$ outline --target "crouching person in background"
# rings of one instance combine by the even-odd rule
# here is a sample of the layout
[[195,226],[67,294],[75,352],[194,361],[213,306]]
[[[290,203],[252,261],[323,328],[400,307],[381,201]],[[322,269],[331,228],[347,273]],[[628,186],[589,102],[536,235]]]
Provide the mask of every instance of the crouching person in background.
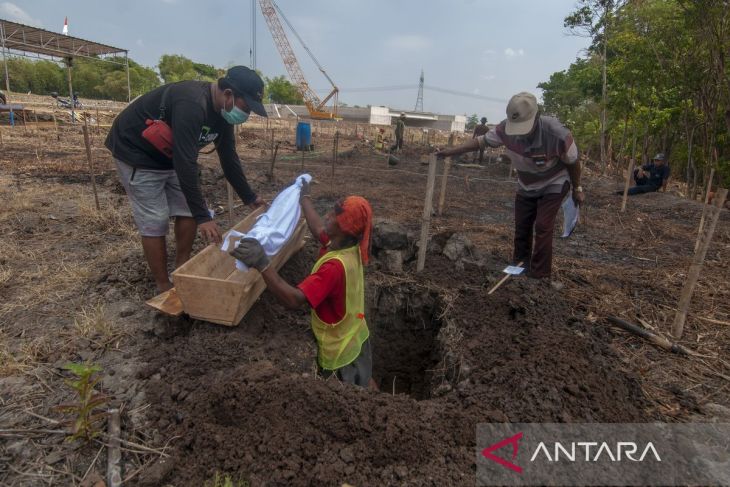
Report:
[[238,247],[230,253],[237,259],[261,272],[268,289],[288,308],[296,309],[306,305],[311,306],[311,324],[318,348],[318,363],[321,373],[326,377],[336,375],[341,381],[364,387],[378,388],[372,378],[372,352],[365,312],[363,264],[368,263],[372,217],[372,210],[367,200],[358,196],[350,196],[339,201],[323,220],[316,212],[310,196],[309,184],[304,182],[301,193],[300,202],[309,229],[322,245],[319,256],[310,275],[295,287],[286,282],[270,264],[269,260],[259,242],[254,239],[243,239]]

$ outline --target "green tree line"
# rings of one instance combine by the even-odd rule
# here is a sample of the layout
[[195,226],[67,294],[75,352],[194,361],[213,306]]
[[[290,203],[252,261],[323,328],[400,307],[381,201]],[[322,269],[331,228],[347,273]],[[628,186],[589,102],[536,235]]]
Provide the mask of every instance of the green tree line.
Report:
[[[213,81],[224,75],[226,70],[209,65],[195,62],[181,55],[163,55],[155,69],[141,65],[131,59],[129,61],[129,81],[132,99],[163,84],[186,80],[198,80]],[[127,76],[124,64],[124,58],[108,57],[109,62],[84,58],[74,59],[72,67],[72,79],[74,92],[85,98],[127,101]],[[7,60],[10,85],[10,91],[48,95],[54,92],[67,97],[69,89],[65,64],[51,61],[12,57]],[[268,78],[262,76],[266,83],[264,98],[274,103],[291,104],[302,104],[303,100],[296,88],[283,76]]]
[[575,10],[565,18],[565,26],[571,34],[589,37],[592,42],[585,56],[572,63],[568,69],[552,74],[549,80],[538,85],[543,91],[544,111],[560,118],[573,132],[583,152],[600,163],[604,170],[617,165],[625,167],[627,159],[633,155],[639,163],[648,161],[655,152],[666,152],[671,162],[673,177],[681,177],[690,183],[690,195],[695,196],[713,166],[723,186],[730,184],[730,1],[720,0],[580,0]]

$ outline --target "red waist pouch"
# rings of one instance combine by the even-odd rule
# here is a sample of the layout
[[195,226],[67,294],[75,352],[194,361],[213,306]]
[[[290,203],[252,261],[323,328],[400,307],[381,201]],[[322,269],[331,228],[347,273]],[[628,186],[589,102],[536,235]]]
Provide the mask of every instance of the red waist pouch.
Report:
[[173,158],[173,135],[170,127],[164,120],[155,120],[148,119],[145,121],[147,128],[141,132],[142,137],[146,140],[159,151],[169,158]]

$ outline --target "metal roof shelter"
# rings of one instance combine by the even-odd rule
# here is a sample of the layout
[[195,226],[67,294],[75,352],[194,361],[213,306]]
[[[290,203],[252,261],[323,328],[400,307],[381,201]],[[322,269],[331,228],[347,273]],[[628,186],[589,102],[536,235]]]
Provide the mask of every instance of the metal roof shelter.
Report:
[[[73,96],[71,71],[74,58],[82,57],[125,66],[127,76],[128,102],[131,98],[129,70],[128,50],[123,49],[83,39],[6,20],[0,18],[0,42],[5,70],[5,87],[9,92],[9,78],[7,60],[7,55],[13,51],[27,57],[33,57],[28,54],[34,54],[39,57],[44,56],[63,59],[67,66],[70,98],[72,109],[72,120],[74,120],[73,107]],[[124,63],[104,58],[103,57],[123,53],[124,53]]]

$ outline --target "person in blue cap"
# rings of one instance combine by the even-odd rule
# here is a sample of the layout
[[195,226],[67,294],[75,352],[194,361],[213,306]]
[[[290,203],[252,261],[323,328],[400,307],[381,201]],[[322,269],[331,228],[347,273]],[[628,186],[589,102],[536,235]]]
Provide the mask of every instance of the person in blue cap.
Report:
[[[120,179],[131,205],[135,222],[140,232],[144,254],[159,292],[164,292],[172,287],[168,274],[166,238],[171,217],[175,218],[174,229],[176,244],[175,268],[189,259],[197,230],[208,241],[220,243],[221,231],[212,218],[202,193],[197,160],[199,149],[214,142],[225,177],[244,203],[255,208],[265,203],[249,186],[236,151],[233,126],[244,123],[252,112],[263,117],[267,116],[262,100],[264,82],[256,72],[244,66],[234,66],[221,78],[214,82],[193,80],[174,83],[157,88],[133,100],[115,119],[105,143],[115,159]],[[163,127],[151,138],[147,127]],[[160,121],[169,126],[169,132]]]

